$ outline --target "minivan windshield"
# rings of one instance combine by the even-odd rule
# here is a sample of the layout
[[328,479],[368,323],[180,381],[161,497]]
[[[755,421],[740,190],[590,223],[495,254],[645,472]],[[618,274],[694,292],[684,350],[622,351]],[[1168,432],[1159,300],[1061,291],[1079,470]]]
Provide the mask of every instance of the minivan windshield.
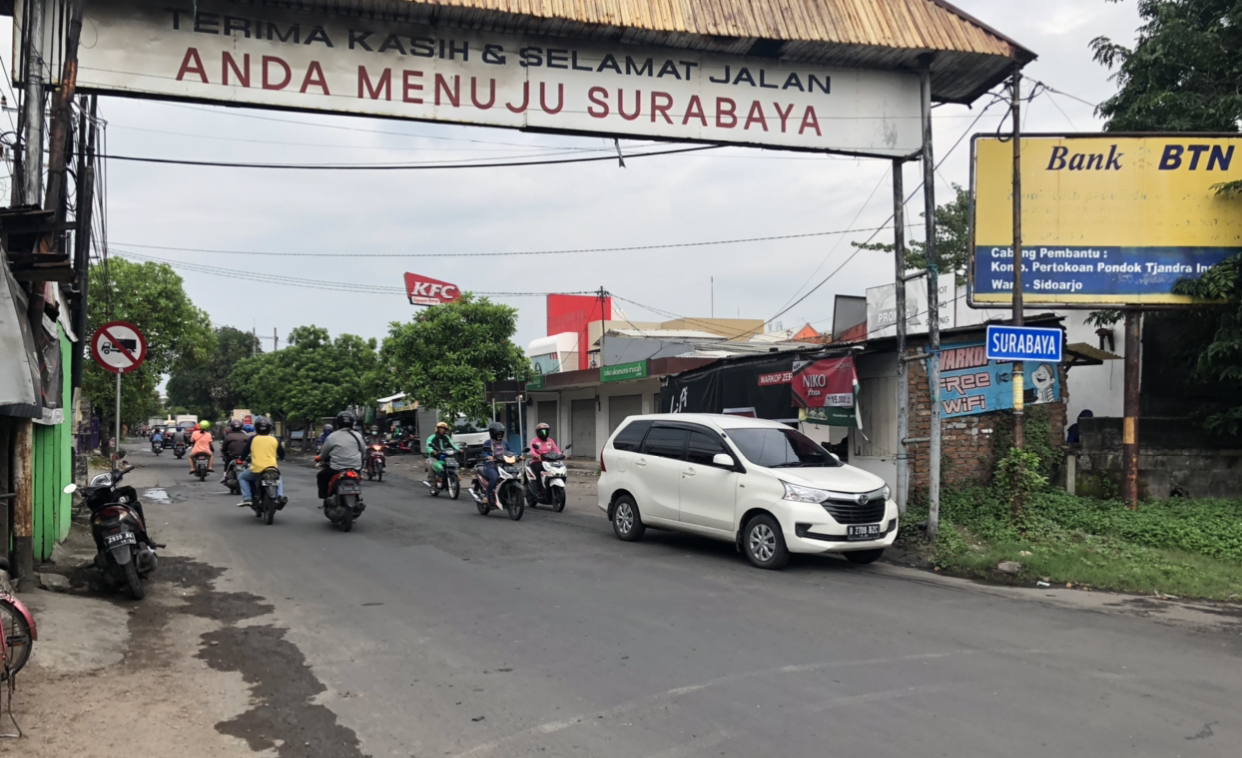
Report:
[[840,467],[840,461],[815,442],[800,432],[790,428],[745,428],[728,430],[730,437],[745,458],[756,465],[768,468],[818,467]]
[[487,428],[487,422],[479,421],[472,422],[464,417],[458,417],[454,423],[454,433],[459,434],[472,434],[486,432]]

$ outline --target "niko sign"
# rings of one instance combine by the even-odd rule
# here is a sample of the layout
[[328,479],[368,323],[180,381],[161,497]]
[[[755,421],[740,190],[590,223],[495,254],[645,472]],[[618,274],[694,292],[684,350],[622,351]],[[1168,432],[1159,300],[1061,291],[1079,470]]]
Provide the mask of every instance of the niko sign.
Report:
[[410,273],[405,273],[405,283],[410,303],[414,305],[431,306],[443,304],[455,301],[460,298],[460,290],[456,285]]
[[[565,37],[550,39],[404,23],[369,11],[351,14],[214,0],[99,0],[85,5],[77,84],[79,90],[310,111],[323,111],[545,131],[820,150],[886,157],[907,157],[921,148],[919,79],[917,73],[852,69],[687,49],[645,48],[612,40]],[[63,28],[52,8],[48,30]],[[23,25],[18,3],[16,25]]]

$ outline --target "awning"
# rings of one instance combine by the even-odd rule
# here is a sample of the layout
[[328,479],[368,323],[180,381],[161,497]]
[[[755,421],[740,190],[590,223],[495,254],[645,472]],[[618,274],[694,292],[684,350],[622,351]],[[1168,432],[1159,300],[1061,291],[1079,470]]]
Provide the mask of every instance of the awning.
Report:
[[13,278],[6,263],[0,258],[0,271],[3,278],[0,282],[0,356],[5,356],[0,362],[0,414],[25,418],[42,418],[39,366],[35,344],[26,313],[28,305],[26,294]]
[[1105,360],[1121,360],[1121,356],[1102,350],[1085,343],[1070,343],[1065,348],[1065,356],[1064,365],[1068,368],[1079,366],[1102,365]]

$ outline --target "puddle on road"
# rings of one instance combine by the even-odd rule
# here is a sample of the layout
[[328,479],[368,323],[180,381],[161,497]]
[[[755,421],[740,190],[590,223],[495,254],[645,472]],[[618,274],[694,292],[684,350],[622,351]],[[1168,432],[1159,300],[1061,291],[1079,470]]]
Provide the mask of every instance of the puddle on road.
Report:
[[161,488],[147,489],[143,494],[143,499],[148,501],[162,503],[171,503],[171,499],[165,489]]

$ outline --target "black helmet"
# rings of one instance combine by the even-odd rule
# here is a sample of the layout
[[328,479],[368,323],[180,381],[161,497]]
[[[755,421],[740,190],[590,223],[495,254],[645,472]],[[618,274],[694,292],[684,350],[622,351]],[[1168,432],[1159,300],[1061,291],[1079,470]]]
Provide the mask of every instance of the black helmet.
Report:
[[488,427],[488,432],[491,439],[499,441],[505,437],[505,426],[498,422],[492,422]]
[[265,417],[259,416],[254,419],[253,423],[256,433],[262,435],[271,434],[273,426],[271,421]]
[[230,422],[230,431],[235,432],[243,432],[243,423],[240,419],[235,419]]
[[536,426],[536,436],[541,440],[546,441],[550,435],[550,426],[546,423],[541,423]]
[[336,427],[344,429],[351,429],[354,427],[356,420],[354,414],[347,410],[339,413],[336,419]]

